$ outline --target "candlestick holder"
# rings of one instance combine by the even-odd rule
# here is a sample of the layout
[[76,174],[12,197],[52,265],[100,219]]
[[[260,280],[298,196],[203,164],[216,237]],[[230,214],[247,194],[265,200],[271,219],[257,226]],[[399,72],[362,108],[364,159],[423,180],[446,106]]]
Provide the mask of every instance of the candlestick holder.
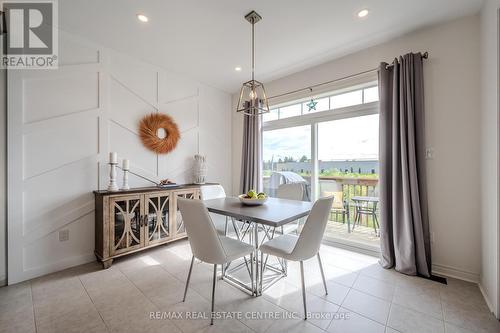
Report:
[[123,183],[121,189],[122,190],[129,190],[130,188],[128,181],[128,176],[129,170],[127,169],[122,169],[123,171]]
[[109,163],[110,167],[110,178],[108,187],[108,191],[118,191],[119,189],[117,185],[116,177],[117,175],[116,171],[116,167],[118,163],[113,163],[111,162]]

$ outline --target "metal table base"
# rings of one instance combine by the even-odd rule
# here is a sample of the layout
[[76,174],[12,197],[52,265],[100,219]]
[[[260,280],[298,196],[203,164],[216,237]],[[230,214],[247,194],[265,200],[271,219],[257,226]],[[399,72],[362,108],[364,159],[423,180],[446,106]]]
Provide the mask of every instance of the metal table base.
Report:
[[[280,267],[274,267],[267,263],[268,259],[268,255],[264,256],[264,254],[259,252],[259,247],[264,241],[273,239],[276,232],[275,228],[263,226],[253,222],[244,222],[240,229],[238,228],[233,218],[232,222],[237,238],[243,242],[248,235],[248,240],[255,248],[254,252],[250,255],[250,262],[244,257],[244,261],[231,268],[231,262],[223,269],[222,279],[233,286],[253,296],[260,296],[267,289],[287,275],[287,265],[286,260],[277,259]],[[232,274],[240,270],[246,268],[250,277],[250,282],[246,282],[239,279]],[[262,241],[259,243],[259,232],[263,233]]]

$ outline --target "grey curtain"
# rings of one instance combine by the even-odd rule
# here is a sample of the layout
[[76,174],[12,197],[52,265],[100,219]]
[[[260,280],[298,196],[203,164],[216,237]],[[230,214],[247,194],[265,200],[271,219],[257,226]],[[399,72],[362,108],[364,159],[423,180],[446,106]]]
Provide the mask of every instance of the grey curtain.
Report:
[[261,166],[260,162],[261,148],[261,137],[260,132],[261,116],[257,116],[243,115],[244,118],[242,156],[241,179],[240,190],[241,188],[241,193],[245,193],[251,189],[254,189],[258,191],[262,191]]
[[379,70],[380,117],[380,230],[382,259],[381,263],[384,268],[395,267],[396,270],[405,274],[431,277],[431,256],[428,214],[425,160],[423,66],[422,55],[411,53],[394,60],[393,66],[388,67],[388,63],[381,63]]

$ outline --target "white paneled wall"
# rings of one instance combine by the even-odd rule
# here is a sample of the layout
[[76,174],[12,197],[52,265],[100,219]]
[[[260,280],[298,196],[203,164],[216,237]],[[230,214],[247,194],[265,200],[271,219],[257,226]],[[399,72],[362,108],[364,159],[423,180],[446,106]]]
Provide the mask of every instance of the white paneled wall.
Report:
[[[231,189],[231,102],[229,94],[105,48],[81,40],[77,37],[60,32],[60,66],[59,70],[35,71],[8,71],[8,179],[9,189],[8,214],[8,243],[9,255],[8,278],[10,284],[82,263],[94,260],[94,206],[93,189],[106,189],[108,177],[107,160],[109,151],[117,151],[120,158],[130,158],[132,171],[156,180],[170,178],[180,183],[192,182],[193,155],[199,153],[207,155],[209,166],[209,180],[222,183],[227,189]],[[145,149],[137,136],[139,120],[146,114],[159,111],[171,115],[180,127],[181,137],[177,149],[166,155],[157,155]],[[149,185],[145,180],[131,176],[131,186]],[[69,241],[59,241],[60,230],[69,230]]]

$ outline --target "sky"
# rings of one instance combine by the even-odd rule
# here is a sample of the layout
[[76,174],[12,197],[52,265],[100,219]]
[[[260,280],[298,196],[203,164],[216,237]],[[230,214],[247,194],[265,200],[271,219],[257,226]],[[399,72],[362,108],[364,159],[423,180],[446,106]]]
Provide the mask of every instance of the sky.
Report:
[[[323,161],[336,160],[369,159],[378,159],[378,143],[379,133],[378,114],[366,116],[351,118],[327,122],[318,124],[318,158]],[[310,125],[269,131],[265,131],[263,137],[263,161],[269,161],[274,157],[274,161],[287,156],[291,156],[298,160],[304,155],[309,159],[311,156],[311,138]]]

